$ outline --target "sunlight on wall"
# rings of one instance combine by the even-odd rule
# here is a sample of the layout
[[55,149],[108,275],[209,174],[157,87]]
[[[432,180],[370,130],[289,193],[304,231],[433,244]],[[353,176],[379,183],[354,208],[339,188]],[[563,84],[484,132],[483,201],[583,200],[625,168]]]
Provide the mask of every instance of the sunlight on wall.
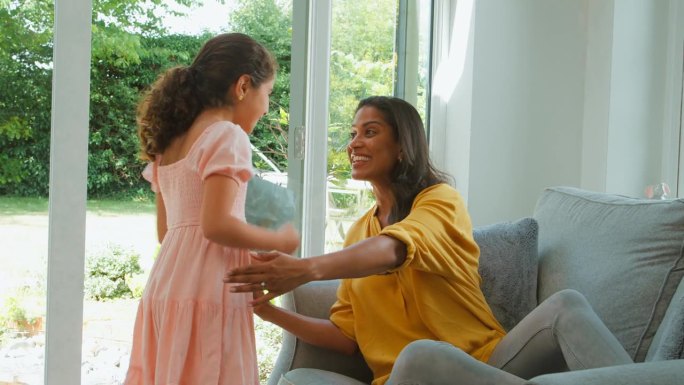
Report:
[[453,24],[453,30],[450,36],[450,46],[447,59],[438,65],[433,82],[433,89],[434,95],[447,102],[453,94],[463,73],[465,64],[467,48],[473,15],[473,0],[464,0],[458,1]]

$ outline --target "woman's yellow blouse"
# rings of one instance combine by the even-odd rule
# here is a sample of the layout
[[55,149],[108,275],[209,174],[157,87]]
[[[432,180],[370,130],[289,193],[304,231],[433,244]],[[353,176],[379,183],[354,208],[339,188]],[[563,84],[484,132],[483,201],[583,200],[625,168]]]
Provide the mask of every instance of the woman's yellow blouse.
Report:
[[375,378],[373,384],[383,384],[389,375],[396,357],[407,344],[417,339],[429,339],[449,342],[478,359],[486,362],[494,348],[504,335],[504,330],[494,317],[480,289],[481,278],[478,272],[479,249],[473,238],[471,221],[459,193],[446,183],[428,187],[416,196],[410,214],[401,221],[381,229],[373,207],[350,228],[345,242],[346,246],[376,235],[390,236],[405,243],[407,251],[406,260],[401,266],[383,275],[343,280],[338,290],[338,299],[331,309],[330,319],[346,335],[356,341]]

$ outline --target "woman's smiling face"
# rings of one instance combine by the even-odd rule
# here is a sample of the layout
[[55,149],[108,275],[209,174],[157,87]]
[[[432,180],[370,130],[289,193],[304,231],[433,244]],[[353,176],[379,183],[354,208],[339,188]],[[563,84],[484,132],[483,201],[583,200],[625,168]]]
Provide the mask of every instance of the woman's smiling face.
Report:
[[350,143],[347,147],[348,154],[352,169],[352,179],[363,180],[376,184],[390,183],[391,174],[399,158],[400,152],[400,147],[393,128],[387,123],[382,113],[372,106],[364,106],[358,110],[352,123]]

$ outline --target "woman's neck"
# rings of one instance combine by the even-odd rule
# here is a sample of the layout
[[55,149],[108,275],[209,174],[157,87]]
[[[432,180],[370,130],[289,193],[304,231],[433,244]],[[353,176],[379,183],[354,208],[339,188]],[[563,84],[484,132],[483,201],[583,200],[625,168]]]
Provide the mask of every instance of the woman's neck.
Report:
[[395,202],[394,195],[389,185],[385,185],[373,184],[373,192],[375,196],[377,209],[375,214],[379,221],[382,228],[383,228],[390,224],[389,221],[390,214]]

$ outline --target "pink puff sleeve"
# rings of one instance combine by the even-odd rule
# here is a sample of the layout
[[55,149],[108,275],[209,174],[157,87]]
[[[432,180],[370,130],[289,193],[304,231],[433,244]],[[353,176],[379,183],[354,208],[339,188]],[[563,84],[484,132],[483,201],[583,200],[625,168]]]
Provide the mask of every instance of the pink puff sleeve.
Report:
[[203,181],[211,175],[217,174],[230,177],[240,182],[246,182],[253,176],[251,146],[248,136],[240,127],[229,122],[221,122],[207,128],[198,139],[197,147],[188,154],[188,165],[197,171]]
[[152,162],[149,162],[144,169],[142,173],[143,178],[150,182],[152,191],[156,193],[159,193],[159,188],[157,176],[157,162],[156,161]]

